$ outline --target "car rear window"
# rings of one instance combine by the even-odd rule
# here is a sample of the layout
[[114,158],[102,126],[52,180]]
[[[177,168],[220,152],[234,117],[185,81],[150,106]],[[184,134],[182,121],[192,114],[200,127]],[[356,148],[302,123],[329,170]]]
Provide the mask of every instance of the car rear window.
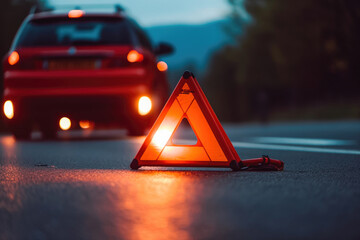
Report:
[[15,47],[28,47],[51,46],[89,45],[128,45],[131,43],[131,39],[129,29],[127,23],[124,19],[105,19],[91,18],[67,19],[62,18],[60,19],[48,19],[34,20],[27,23],[20,34]]

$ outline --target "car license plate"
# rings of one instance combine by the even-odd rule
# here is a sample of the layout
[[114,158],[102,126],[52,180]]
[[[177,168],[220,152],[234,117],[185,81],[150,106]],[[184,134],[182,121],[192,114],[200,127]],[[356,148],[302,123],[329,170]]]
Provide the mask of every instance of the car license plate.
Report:
[[82,59],[78,59],[74,60],[75,59],[69,60],[61,60],[57,59],[59,60],[49,60],[48,67],[49,70],[60,70],[79,69],[95,69],[95,60]]

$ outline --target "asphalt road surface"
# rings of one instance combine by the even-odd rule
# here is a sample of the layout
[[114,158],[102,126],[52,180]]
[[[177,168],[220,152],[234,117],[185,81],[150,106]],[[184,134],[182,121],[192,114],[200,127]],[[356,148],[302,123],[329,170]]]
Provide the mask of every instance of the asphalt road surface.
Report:
[[[62,132],[59,141],[41,141],[35,133],[34,140],[18,142],[9,135],[0,135],[0,239],[281,239],[360,239],[360,121],[344,121],[339,122],[280,123],[267,125],[225,125],[225,129],[242,159],[259,157],[263,154],[285,161],[285,169],[281,172],[233,172],[229,169],[142,168],[137,171],[129,171],[129,165],[145,137],[126,137],[122,131]],[[191,130],[184,130],[177,138],[191,140]]]

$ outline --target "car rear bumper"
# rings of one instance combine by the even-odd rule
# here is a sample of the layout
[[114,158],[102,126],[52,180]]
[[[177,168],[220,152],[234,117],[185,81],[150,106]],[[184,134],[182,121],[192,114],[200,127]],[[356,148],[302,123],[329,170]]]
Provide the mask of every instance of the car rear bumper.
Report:
[[141,116],[138,112],[137,105],[140,95],[98,95],[74,96],[76,95],[59,96],[32,96],[12,98],[14,109],[14,118],[10,120],[6,119],[8,123],[18,125],[23,123],[36,124],[46,124],[52,122],[58,122],[60,118],[67,117],[74,122],[78,122],[84,120],[95,122],[95,124],[99,126],[104,125],[111,126],[126,127],[134,123],[144,126],[150,124],[156,115],[152,110],[147,116]]
[[93,70],[85,71],[74,70],[70,71],[22,71],[6,71],[4,75],[4,87],[5,85],[4,95],[9,97],[18,96],[25,96],[66,95],[93,95],[116,94],[133,94],[146,91],[146,88],[151,85],[152,74],[146,74],[146,70],[143,68],[124,68],[122,69]]
[[156,114],[152,112],[145,116],[138,115],[137,107],[138,101],[141,96],[151,96],[150,81],[145,74],[144,69],[135,69],[126,69],[106,71],[28,71],[9,71],[5,73],[5,79],[4,100],[9,100],[13,101],[14,107],[14,118],[6,121],[12,123],[35,122],[40,123],[48,121],[54,121],[64,116],[76,121],[85,120],[93,121],[97,123],[114,124],[119,126],[123,126],[134,121],[148,122]]

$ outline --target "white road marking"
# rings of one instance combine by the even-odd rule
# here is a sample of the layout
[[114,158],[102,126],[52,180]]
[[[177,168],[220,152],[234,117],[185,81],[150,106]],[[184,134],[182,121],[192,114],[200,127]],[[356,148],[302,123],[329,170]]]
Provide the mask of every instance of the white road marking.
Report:
[[[327,148],[306,147],[298,146],[279,145],[269,144],[250,143],[248,142],[232,142],[233,146],[236,148],[260,149],[276,150],[287,151],[310,152],[321,153],[344,154],[353,155],[360,155],[360,150],[335,149]],[[179,144],[188,145],[192,145],[196,144],[196,141],[184,139],[179,139]]]
[[250,143],[244,142],[232,142],[233,146],[239,148],[263,149],[276,150],[290,151],[307,152],[325,153],[342,154],[356,155],[360,155],[360,150],[335,149],[327,148],[306,147],[296,146],[281,145],[267,144]]
[[331,146],[350,145],[356,145],[356,141],[348,140],[328,139],[322,139],[302,138],[298,138],[278,137],[254,137],[256,138],[251,138],[255,141],[261,143],[285,144],[290,145],[301,145],[322,146]]

